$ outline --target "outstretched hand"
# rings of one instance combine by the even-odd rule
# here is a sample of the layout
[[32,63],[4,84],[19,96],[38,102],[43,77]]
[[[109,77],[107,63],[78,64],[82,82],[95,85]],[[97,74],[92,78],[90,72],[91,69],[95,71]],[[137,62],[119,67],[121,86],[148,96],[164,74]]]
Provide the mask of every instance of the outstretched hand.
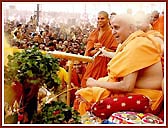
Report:
[[105,47],[101,47],[103,48],[99,48],[99,52],[100,50],[102,54],[99,56],[105,56],[106,57],[113,58],[114,54],[114,52],[111,52],[107,51]]
[[107,50],[106,52],[105,47],[99,48],[100,52],[101,50],[101,55],[99,56],[107,56],[106,53],[107,55]]
[[90,78],[87,79],[86,83],[87,87],[92,87],[96,86],[96,81],[98,81],[94,79],[90,77]]

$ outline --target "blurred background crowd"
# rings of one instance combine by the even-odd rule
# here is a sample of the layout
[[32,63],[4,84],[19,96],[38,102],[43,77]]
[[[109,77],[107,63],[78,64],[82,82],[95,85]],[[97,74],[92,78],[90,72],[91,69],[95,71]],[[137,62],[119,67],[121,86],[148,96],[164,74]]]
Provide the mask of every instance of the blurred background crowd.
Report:
[[[75,6],[71,3],[64,3],[62,4],[71,6],[72,10],[65,6],[61,6],[55,2],[52,8],[44,3],[42,4],[34,3],[32,8],[28,8],[29,4],[25,3],[18,4],[4,3],[3,6],[3,18],[4,27],[3,29],[5,38],[7,38],[9,43],[12,47],[17,47],[22,49],[27,48],[34,46],[38,46],[40,50],[53,51],[55,50],[75,54],[84,55],[85,50],[88,36],[89,36],[90,32],[94,30],[97,26],[97,20],[96,15],[100,9],[109,12],[109,15],[115,13],[117,14],[122,13],[128,13],[132,15],[136,14],[138,23],[138,19],[147,19],[151,24],[155,21],[162,15],[164,15],[163,4],[158,3],[154,3],[132,4],[128,2],[125,6],[123,4],[119,3],[117,7],[113,2],[102,5],[98,2],[100,4],[92,3],[92,7],[90,7],[91,4],[87,6],[87,4],[81,2],[78,4],[77,2]],[[131,5],[133,5],[134,8],[131,8]],[[61,7],[63,11],[59,10]],[[48,7],[49,11],[45,8]],[[76,6],[79,6],[76,10]],[[78,10],[82,8],[82,11]],[[82,5],[83,8],[79,7]],[[105,8],[100,8],[103,6]],[[94,11],[89,11],[91,9]]]

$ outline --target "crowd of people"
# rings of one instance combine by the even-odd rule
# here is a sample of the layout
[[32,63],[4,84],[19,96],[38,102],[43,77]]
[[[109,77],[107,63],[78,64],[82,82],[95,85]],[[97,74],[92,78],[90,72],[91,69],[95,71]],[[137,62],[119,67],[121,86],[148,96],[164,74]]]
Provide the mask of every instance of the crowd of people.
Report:
[[[31,47],[34,45],[38,47],[42,50],[51,51],[55,50],[70,53],[84,55],[85,53],[87,41],[88,38],[90,33],[91,32],[97,28],[89,22],[90,21],[86,22],[79,26],[80,25],[69,25],[64,23],[56,24],[52,24],[50,25],[46,23],[43,23],[38,26],[37,25],[37,17],[35,14],[34,16],[30,16],[30,20],[29,21],[24,23],[22,20],[22,22],[13,20],[13,21],[8,20],[4,25],[4,29],[5,37],[8,38],[9,42],[12,47],[17,47],[22,49]],[[148,22],[150,22],[153,27],[157,29],[156,27],[158,26],[156,22],[154,26],[155,19],[156,20],[160,17],[162,17],[163,13],[163,11],[160,15],[158,11],[154,11],[151,16],[152,16]],[[137,15],[141,15],[141,19],[145,18],[146,17],[142,14],[140,13]],[[111,16],[116,13],[112,12],[114,13],[111,13]],[[163,30],[161,33],[163,34]]]
[[[88,22],[80,26],[70,26],[63,23],[58,25],[61,27],[56,27],[53,25],[43,24],[37,27],[37,21],[36,16],[31,17],[29,23],[23,23],[11,21],[5,24],[5,36],[12,47],[16,47],[22,49],[29,48],[35,46],[39,47],[40,50],[51,51],[57,50],[58,51],[93,57],[99,50],[102,53],[94,59],[93,63],[88,63],[86,67],[80,62],[75,63],[73,68],[74,68],[72,75],[72,85],[83,89],[81,89],[76,92],[77,98],[74,104],[74,108],[78,110],[82,115],[92,108],[99,109],[92,106],[95,103],[110,96],[112,92],[122,93],[133,92],[140,94],[134,88],[154,90],[159,90],[157,93],[161,94],[160,90],[163,89],[162,85],[164,75],[163,71],[164,57],[163,49],[164,45],[163,43],[164,31],[164,12],[160,13],[156,11],[151,12],[151,15],[145,16],[141,11],[134,16],[130,14],[120,15],[114,12],[110,15],[105,10],[98,13],[97,23],[96,27]],[[67,70],[68,59],[60,61],[60,66],[64,68],[66,72]],[[147,46],[149,51],[150,52],[144,52]],[[156,47],[155,48],[151,42],[155,42]],[[73,92],[72,96],[74,101],[75,97]],[[156,99],[161,97],[163,95],[159,95]],[[139,47],[140,50],[133,50]],[[145,87],[147,83],[150,87]],[[131,19],[133,16],[136,20]],[[139,64],[137,67],[136,60]],[[145,39],[149,37],[149,41]],[[138,47],[136,43],[139,43]],[[151,108],[155,110],[157,108]],[[141,38],[141,41],[138,39]]]
[[[89,23],[83,27],[75,26],[67,26],[63,24],[61,24],[59,28],[52,26],[51,26],[47,24],[43,24],[43,26],[36,27],[36,23],[35,21],[31,19],[27,24],[16,22],[10,21],[9,23],[5,24],[5,35],[9,40],[11,46],[20,48],[22,49],[31,47],[34,45],[35,45],[40,48],[38,49],[50,51],[56,50],[71,53],[77,54],[84,55],[85,47],[87,39],[89,32],[93,30],[95,28],[89,24]],[[36,30],[40,27],[40,30],[38,31]]]

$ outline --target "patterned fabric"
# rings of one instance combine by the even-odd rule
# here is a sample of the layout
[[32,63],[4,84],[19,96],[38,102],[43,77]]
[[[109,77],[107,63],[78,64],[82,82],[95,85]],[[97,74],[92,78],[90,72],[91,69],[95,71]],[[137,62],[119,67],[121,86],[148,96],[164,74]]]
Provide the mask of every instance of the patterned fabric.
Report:
[[163,121],[158,117],[150,113],[145,113],[147,114],[141,113],[127,111],[125,112],[118,112],[114,113],[109,117],[108,122],[117,124],[163,124]]
[[107,119],[112,113],[120,111],[128,111],[143,112],[148,108],[149,104],[149,99],[146,97],[142,95],[127,95],[129,96],[125,96],[113,97],[114,98],[110,97],[103,99],[105,100],[100,100],[100,101],[94,104],[93,105],[91,109],[92,113],[96,116],[101,118],[102,119]]
[[[85,114],[87,110],[88,111],[90,110],[92,105],[96,102],[101,101],[99,100],[107,98],[110,94],[110,91],[106,90],[108,89],[97,87],[91,87],[93,88],[88,87],[87,88],[83,88],[79,90],[77,90],[76,95],[77,96],[76,100],[74,104],[74,109],[78,111],[80,114],[81,115]],[[94,88],[94,92],[93,90]],[[81,102],[82,101],[84,102]]]
[[81,117],[81,123],[84,124],[101,124],[102,122],[102,120],[98,117],[94,116],[93,114],[88,111],[83,115]]

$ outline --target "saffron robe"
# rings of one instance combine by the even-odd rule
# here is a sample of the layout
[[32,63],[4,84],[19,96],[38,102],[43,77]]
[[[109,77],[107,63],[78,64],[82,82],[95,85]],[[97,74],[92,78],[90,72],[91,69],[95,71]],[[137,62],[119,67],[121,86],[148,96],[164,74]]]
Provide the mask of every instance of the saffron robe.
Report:
[[[153,35],[155,37],[159,37],[162,41],[163,39],[163,43],[162,45],[162,42],[158,41],[161,43],[162,46],[163,44],[163,48],[164,46],[164,37],[159,31],[155,30],[150,30],[146,33]],[[162,65],[163,77],[164,75],[164,51],[162,51],[161,56],[161,61]],[[163,49],[162,48],[162,50],[163,50]]]
[[[99,31],[99,29],[94,30],[90,35],[88,38],[87,46],[86,47],[85,56],[90,56],[90,52],[94,47],[94,43],[101,43],[103,47],[107,48],[113,51],[115,51],[117,47],[117,43],[114,38],[112,34],[112,30],[109,26],[109,28],[107,28],[103,34],[100,38],[101,39],[98,39]],[[93,62],[92,63],[88,63],[87,68],[86,66],[86,71],[82,79],[81,84],[82,87],[86,87],[86,80],[90,77],[97,79],[101,77],[103,77],[107,75],[107,65],[110,60],[110,58],[101,56],[97,56]]]
[[155,30],[159,31],[164,37],[164,16],[162,15],[158,18],[159,19],[155,21],[152,26],[154,30]]
[[[119,45],[116,51],[115,55],[108,64],[108,76],[103,78],[98,79],[101,80],[112,82],[116,82],[118,78],[121,78],[131,73],[147,67],[152,65],[160,61],[161,59],[161,48],[160,43],[154,41],[152,36],[141,31],[137,31],[133,33],[122,43],[124,44]],[[81,115],[85,113],[88,109],[87,107],[89,103],[91,107],[93,103],[110,96],[110,91],[106,89],[98,87],[88,87],[83,89],[78,90],[78,95],[79,93],[82,98],[84,98],[86,102],[80,102],[79,106],[77,107],[76,107],[74,103],[75,108],[78,108],[78,110]],[[151,98],[151,106],[150,106],[153,111],[157,109],[157,107],[163,100],[163,94],[161,90],[143,89],[134,89],[132,93],[138,94],[142,94],[145,96],[149,97],[150,100]]]

